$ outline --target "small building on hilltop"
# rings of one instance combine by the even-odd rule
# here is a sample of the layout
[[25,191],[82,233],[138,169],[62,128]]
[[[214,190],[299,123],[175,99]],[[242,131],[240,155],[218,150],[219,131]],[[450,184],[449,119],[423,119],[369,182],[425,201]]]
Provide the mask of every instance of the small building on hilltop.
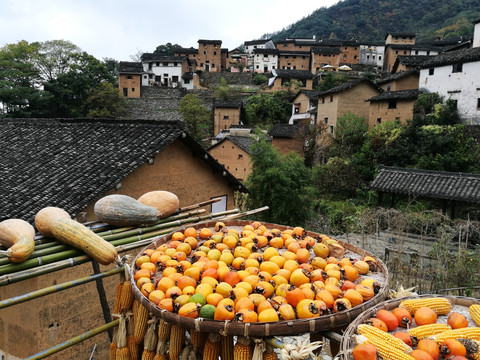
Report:
[[397,72],[374,82],[385,91],[392,91],[405,90],[418,89],[419,81],[419,69],[411,69],[413,70],[403,71]]
[[305,133],[306,127],[301,124],[275,124],[268,134],[272,139],[272,145],[276,148],[283,154],[287,154],[291,151],[296,153],[303,158],[305,155],[305,145],[306,135]]
[[140,98],[142,95],[142,77],[147,76],[144,72],[143,67],[141,62],[120,62],[118,71],[119,75],[119,91],[121,96],[131,98]]
[[291,90],[295,89],[297,86],[301,89],[311,90],[313,85],[313,79],[314,75],[310,71],[306,70],[289,70],[279,69],[272,72],[274,77],[269,79],[269,87],[267,91],[272,92],[283,89],[286,87]]
[[144,53],[141,58],[144,71],[148,76],[147,78],[143,77],[142,86],[150,86],[150,85],[174,88],[179,87],[184,87],[188,89],[193,89],[193,83],[185,82],[183,75],[193,71],[193,65],[187,56],[168,56],[152,53]]
[[240,119],[243,106],[243,102],[240,100],[215,100],[213,104],[214,118],[214,135],[217,136],[222,130],[229,129],[233,126],[241,125],[241,119]]
[[222,55],[221,50],[222,40],[211,40],[199,39],[198,42],[198,52],[197,59],[196,70],[200,71],[213,72],[220,72],[222,69]]

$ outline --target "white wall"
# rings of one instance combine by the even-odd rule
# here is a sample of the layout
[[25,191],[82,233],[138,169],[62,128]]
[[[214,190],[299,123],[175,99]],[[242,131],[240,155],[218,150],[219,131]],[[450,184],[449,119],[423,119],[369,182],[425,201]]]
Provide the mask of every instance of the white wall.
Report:
[[480,22],[477,22],[475,25],[474,30],[473,43],[473,47],[480,47]]
[[[274,69],[278,69],[278,56],[274,54],[270,54],[256,53],[254,56],[254,71],[257,72],[264,73],[264,69],[265,65],[268,69],[267,72],[271,72],[273,68]],[[265,58],[264,55],[268,55]]]
[[[152,66],[150,70],[148,62],[143,63],[144,71],[149,73],[149,74],[153,73],[153,82],[156,82],[155,77],[160,75],[161,79],[161,83],[163,84],[165,79],[171,79],[175,76],[179,77],[178,78],[178,82],[182,83],[183,87],[183,81],[181,77],[182,75],[182,63],[177,61],[177,66],[174,66],[174,62],[169,62],[168,66],[164,66],[164,62],[160,61],[159,66],[155,66],[157,62],[151,62]],[[168,82],[168,86],[176,88],[177,84],[173,82]],[[144,85],[144,81],[142,81],[142,85]],[[168,76],[164,75],[168,73]]]
[[429,92],[436,92],[446,100],[451,99],[457,101],[457,107],[461,118],[468,124],[480,124],[480,111],[477,107],[480,95],[480,62],[476,62],[464,63],[461,72],[452,73],[452,65],[448,65],[434,68],[434,74],[429,76],[429,69],[421,69],[419,80],[419,89]]

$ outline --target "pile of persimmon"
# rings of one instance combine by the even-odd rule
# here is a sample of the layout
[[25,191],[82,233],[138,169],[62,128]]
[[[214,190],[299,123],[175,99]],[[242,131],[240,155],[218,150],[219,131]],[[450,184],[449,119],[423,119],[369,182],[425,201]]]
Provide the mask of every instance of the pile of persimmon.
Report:
[[[360,337],[356,336],[357,344],[353,350],[353,360],[375,360],[380,356],[386,360],[390,359],[435,360],[442,359],[459,360],[476,359],[480,354],[480,328],[476,313],[480,305],[470,305],[469,311],[470,315],[453,310],[453,306],[449,299],[441,297],[404,299],[399,306],[391,310],[383,309],[378,310],[375,315],[357,327],[357,333]],[[468,316],[471,316],[470,322]]]
[[170,240],[154,249],[148,249],[135,259],[134,279],[141,293],[160,308],[191,318],[200,317],[217,320],[233,320],[245,322],[265,322],[318,317],[325,314],[343,311],[359,305],[375,296],[380,288],[379,283],[366,275],[377,271],[376,258],[368,257],[355,259],[345,256],[345,250],[337,241],[325,235],[311,237],[301,226],[284,230],[268,229],[259,222],[253,222],[238,230],[226,227],[223,222],[217,222],[213,229],[191,227],[173,233]]

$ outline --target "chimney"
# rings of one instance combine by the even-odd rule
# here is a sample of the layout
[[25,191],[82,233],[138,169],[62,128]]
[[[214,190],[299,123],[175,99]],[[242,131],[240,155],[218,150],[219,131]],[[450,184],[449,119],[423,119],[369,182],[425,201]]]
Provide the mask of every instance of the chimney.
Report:
[[472,47],[480,47],[480,19],[479,19],[474,22],[474,30],[473,39],[473,43]]

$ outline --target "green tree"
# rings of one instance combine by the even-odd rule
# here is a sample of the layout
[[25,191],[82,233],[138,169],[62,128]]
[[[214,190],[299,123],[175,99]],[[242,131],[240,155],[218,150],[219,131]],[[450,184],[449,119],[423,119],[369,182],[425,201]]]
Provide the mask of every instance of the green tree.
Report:
[[368,125],[364,117],[358,116],[351,112],[349,112],[338,118],[335,130],[335,136],[332,137],[332,146],[330,150],[332,155],[347,158],[360,151],[366,138],[368,131]]
[[233,92],[231,88],[228,84],[224,77],[221,77],[220,84],[215,88],[214,93],[215,98],[223,100],[227,100],[231,98],[233,94]]
[[2,103],[4,108],[4,116],[13,117],[26,117],[35,116],[42,105],[44,98],[40,89],[41,83],[41,77],[40,72],[35,65],[34,60],[38,55],[40,47],[40,43],[31,43],[23,40],[15,44],[8,44],[0,49],[0,103]]
[[51,81],[57,78],[58,75],[64,74],[70,70],[75,60],[74,54],[81,54],[81,50],[79,47],[68,41],[62,40],[52,40],[39,43],[40,47],[37,56],[33,59],[35,65],[40,73],[41,76],[44,81]]
[[286,123],[291,115],[291,108],[292,104],[286,92],[282,91],[277,91],[272,94],[266,93],[260,93],[249,97],[246,102],[245,109],[246,122],[252,127],[259,126],[266,126],[279,123]]
[[348,75],[341,73],[327,72],[323,77],[322,75],[322,79],[319,83],[315,88],[315,90],[321,91],[325,91],[335,87],[344,83],[346,83],[350,81],[350,79]]
[[296,154],[292,152],[285,156],[279,154],[270,143],[262,139],[251,146],[252,171],[246,180],[246,184],[250,192],[246,199],[247,207],[251,209],[266,206],[270,207],[268,211],[262,212],[257,216],[261,220],[280,224],[295,225],[303,225],[311,218],[316,197],[316,190],[312,183],[312,171],[304,165],[302,159]]
[[195,139],[201,143],[203,143],[207,137],[211,135],[211,130],[210,111],[204,106],[199,98],[196,94],[187,94],[179,101],[179,111],[183,119],[186,123],[188,131]]
[[102,82],[88,92],[88,96],[85,102],[85,109],[84,111],[87,117],[100,118],[117,118],[125,115],[127,103],[125,99],[120,95],[117,87],[108,82]]
[[444,103],[442,97],[437,93],[423,93],[418,96],[418,98],[415,104],[416,113],[414,116],[412,123],[415,126],[420,126],[429,124],[432,125],[454,125],[462,123],[455,104],[452,100],[448,100]]
[[176,49],[181,48],[181,46],[177,44],[171,44],[170,42],[166,43],[167,44],[157,46],[153,53],[158,54],[169,56],[173,56],[176,50]]
[[352,162],[346,159],[336,156],[330,158],[326,164],[318,165],[314,168],[314,177],[315,185],[322,195],[329,197],[333,195],[342,198],[349,198],[353,197],[357,188],[361,185],[362,181],[360,175]]

